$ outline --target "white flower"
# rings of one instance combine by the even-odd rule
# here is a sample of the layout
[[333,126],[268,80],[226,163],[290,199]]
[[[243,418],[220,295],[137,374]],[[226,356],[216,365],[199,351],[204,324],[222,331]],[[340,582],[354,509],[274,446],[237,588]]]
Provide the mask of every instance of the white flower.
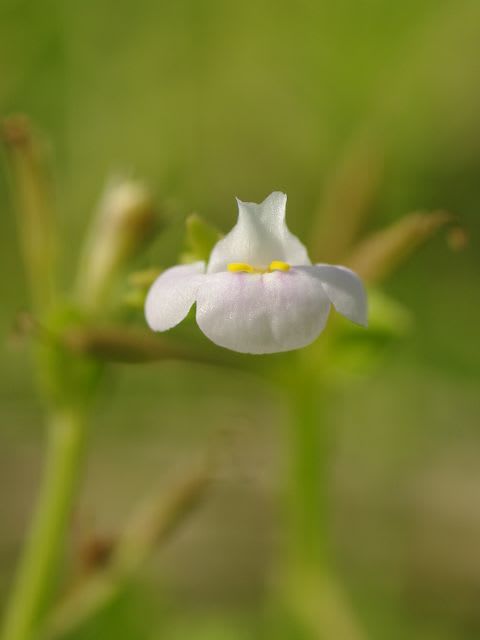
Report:
[[260,204],[238,201],[239,212],[237,224],[213,249],[207,266],[202,262],[172,267],[161,274],[151,287],[146,300],[145,311],[148,324],[155,332],[168,330],[182,321],[196,301],[196,320],[203,333],[216,344],[235,351],[256,354],[279,352],[300,348],[312,342],[325,327],[331,304],[343,315],[355,323],[367,326],[367,304],[365,290],[358,276],[345,267],[322,264],[312,265],[304,245],[288,229],[285,222],[286,194],[274,192]]

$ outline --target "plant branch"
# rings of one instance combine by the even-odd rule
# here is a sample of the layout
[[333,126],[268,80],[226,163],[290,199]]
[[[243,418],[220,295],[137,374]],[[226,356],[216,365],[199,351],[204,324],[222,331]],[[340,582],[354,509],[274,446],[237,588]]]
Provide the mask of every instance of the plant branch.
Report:
[[40,493],[32,526],[20,566],[18,575],[6,613],[2,640],[28,640],[35,632],[50,599],[56,580],[59,561],[64,548],[64,540],[71,513],[71,503],[77,487],[79,472],[84,449],[84,429],[83,418],[77,413],[66,410],[54,414],[50,417],[48,447],[44,481]]

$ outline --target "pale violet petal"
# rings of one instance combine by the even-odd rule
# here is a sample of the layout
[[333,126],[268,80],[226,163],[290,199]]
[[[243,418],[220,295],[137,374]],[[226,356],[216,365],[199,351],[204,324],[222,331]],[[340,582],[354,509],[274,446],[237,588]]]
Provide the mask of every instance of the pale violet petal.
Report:
[[237,223],[229,233],[214,246],[210,257],[207,272],[212,273],[226,270],[228,264],[233,262],[250,264],[255,267],[266,267],[273,261],[282,261],[290,264],[305,265],[311,264],[305,247],[298,238],[289,231],[285,219],[287,195],[280,192],[274,192],[260,204],[243,202],[237,199],[239,211]]
[[197,323],[205,335],[218,345],[239,352],[258,354],[286,351],[303,347],[312,342],[324,328],[328,317],[330,302],[319,279],[305,270],[293,268],[286,272],[280,271],[263,274],[256,274],[221,272],[207,275],[197,292]]
[[346,267],[326,264],[318,264],[310,267],[302,267],[309,272],[316,275],[321,282],[329,299],[337,311],[353,322],[366,327],[368,323],[367,297],[364,285],[359,277],[352,271]]
[[152,285],[148,293],[145,304],[145,314],[148,325],[155,331],[164,331],[173,327],[184,319],[195,301],[196,294],[199,286],[205,277],[205,262],[201,261],[190,264],[172,267],[161,274]]

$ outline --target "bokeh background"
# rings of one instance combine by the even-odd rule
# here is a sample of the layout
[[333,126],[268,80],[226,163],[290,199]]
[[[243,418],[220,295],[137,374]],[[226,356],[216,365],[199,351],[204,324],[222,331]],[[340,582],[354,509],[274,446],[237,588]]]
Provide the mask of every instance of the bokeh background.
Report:
[[[23,111],[48,135],[54,151],[65,282],[73,271],[80,240],[108,176],[119,171],[148,181],[162,209],[175,220],[194,210],[227,231],[236,215],[234,196],[258,202],[275,189],[287,191],[290,228],[305,239],[338,170],[358,147],[367,148],[381,170],[366,228],[380,227],[416,209],[447,209],[458,215],[469,235],[469,246],[463,252],[452,252],[443,233],[438,234],[384,285],[384,291],[405,306],[413,320],[410,332],[367,371],[342,386],[328,412],[335,443],[330,486],[333,508],[333,536],[338,568],[357,614],[372,640],[472,640],[480,637],[480,251],[480,5],[477,0],[372,0],[306,1],[137,0],[83,2],[0,0],[0,108],[3,115]],[[233,433],[209,498],[151,561],[128,593],[76,638],[196,638],[214,640],[261,637],[260,624],[280,538],[277,495],[282,482],[284,400],[276,389],[250,375],[194,365],[168,364],[115,368],[94,413],[87,473],[75,519],[72,549],[88,534],[110,535],[141,496],[183,470],[226,424]],[[2,357],[0,363],[0,603],[7,593],[40,476],[44,435],[41,408],[31,379],[28,349],[11,345],[10,334],[16,312],[28,305],[24,276],[15,241],[15,222],[4,171],[0,175],[0,244]],[[175,263],[180,223],[175,223],[158,263]]]

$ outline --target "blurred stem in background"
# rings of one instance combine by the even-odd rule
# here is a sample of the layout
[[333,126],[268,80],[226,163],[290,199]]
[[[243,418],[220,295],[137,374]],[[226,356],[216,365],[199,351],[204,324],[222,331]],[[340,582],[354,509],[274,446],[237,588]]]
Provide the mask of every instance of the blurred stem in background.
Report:
[[363,636],[349,604],[335,578],[335,569],[330,547],[330,504],[329,499],[331,448],[331,441],[327,415],[330,392],[318,369],[310,366],[301,358],[295,371],[297,377],[289,384],[290,410],[290,420],[288,425],[287,448],[289,459],[289,483],[287,487],[287,545],[284,592],[284,599],[300,638],[311,640],[363,640]]
[[291,388],[291,417],[287,443],[290,456],[288,503],[290,538],[289,552],[291,559],[293,575],[307,575],[313,570],[326,565],[328,556],[326,526],[328,519],[328,472],[329,450],[328,436],[324,416],[326,394],[320,389],[316,377],[307,373],[297,378]]
[[[65,534],[71,513],[71,505],[76,491],[84,448],[85,432],[84,412],[81,404],[63,396],[68,387],[64,379],[69,377],[69,362],[57,357],[56,347],[43,345],[35,354],[40,389],[47,406],[47,454],[43,479],[35,512],[16,580],[6,612],[3,639],[8,640],[26,640],[34,634],[40,618],[49,604],[64,547]],[[47,323],[55,303],[55,246],[56,227],[53,214],[53,200],[50,185],[49,163],[38,138],[31,129],[28,120],[22,116],[15,116],[4,122],[3,131],[12,176],[13,190],[16,201],[19,234],[36,323]],[[57,365],[50,369],[50,379],[44,368],[46,357]]]
[[[37,634],[44,615],[49,606],[63,553],[65,540],[83,457],[86,424],[85,415],[99,381],[100,364],[87,355],[76,353],[60,342],[55,332],[64,330],[83,315],[83,310],[70,310],[55,294],[54,266],[56,226],[54,221],[52,192],[48,189],[50,170],[42,146],[24,116],[15,116],[4,122],[3,129],[17,210],[19,234],[36,323],[42,330],[35,351],[39,389],[47,408],[47,452],[43,480],[34,516],[16,581],[6,610],[3,636],[4,640],[28,640]],[[136,184],[121,182],[109,190],[94,227],[96,236],[87,246],[83,255],[81,276],[86,279],[84,304],[89,310],[107,302],[108,294],[117,274],[140,247],[153,221],[151,202],[146,189]]]
[[3,635],[4,640],[23,640],[34,636],[38,622],[49,603],[58,574],[59,559],[64,551],[66,533],[71,513],[71,504],[77,488],[83,456],[85,440],[85,418],[78,410],[64,410],[50,414],[48,422],[47,458],[45,462],[44,477],[30,531],[7,613]]

